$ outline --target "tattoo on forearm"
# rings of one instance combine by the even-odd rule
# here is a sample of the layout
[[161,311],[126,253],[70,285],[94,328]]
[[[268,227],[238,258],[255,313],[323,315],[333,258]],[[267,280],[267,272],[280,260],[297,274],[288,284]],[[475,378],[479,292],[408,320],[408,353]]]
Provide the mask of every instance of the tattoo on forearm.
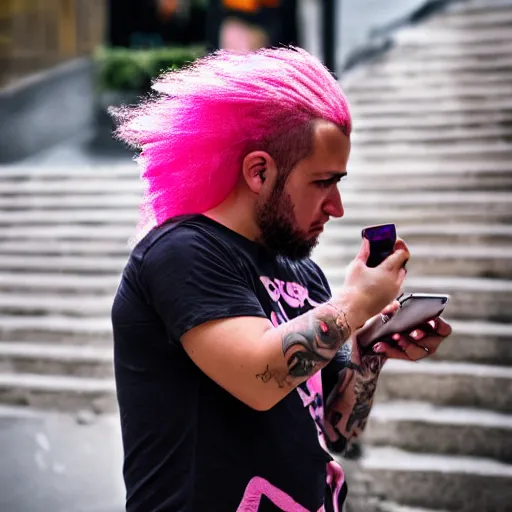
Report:
[[326,407],[325,416],[327,431],[330,435],[328,440],[335,451],[343,451],[352,437],[356,437],[364,430],[372,407],[379,375],[386,359],[383,355],[370,355],[360,358],[358,353],[351,361],[347,361],[345,366],[340,372],[338,384],[335,389],[328,398]]
[[352,432],[356,434],[364,430],[372,407],[378,379],[381,370],[384,363],[384,357],[376,355],[371,355],[363,358],[362,366],[358,368],[356,372],[358,375],[355,380],[355,392],[356,400],[353,408],[346,425],[346,432]]
[[306,316],[307,324],[302,329],[289,326],[294,329],[283,336],[282,346],[289,375],[296,378],[304,378],[312,375],[321,367],[325,366],[335,355],[340,346],[347,338],[350,332],[345,318],[339,319],[339,314],[332,315],[332,311],[326,311],[317,316],[312,312]]
[[268,382],[273,379],[278,383],[279,387],[294,386],[298,383],[296,379],[303,379],[311,376],[331,360],[344,342],[349,338],[351,332],[345,314],[333,305],[328,303],[280,327],[285,331],[282,338],[282,348],[286,366],[286,373],[268,367],[261,373],[255,376],[264,382]]
[[276,370],[271,370],[267,364],[265,371],[255,376],[260,379],[263,383],[267,383],[274,379],[277,383],[280,388],[284,388],[288,384],[286,375]]

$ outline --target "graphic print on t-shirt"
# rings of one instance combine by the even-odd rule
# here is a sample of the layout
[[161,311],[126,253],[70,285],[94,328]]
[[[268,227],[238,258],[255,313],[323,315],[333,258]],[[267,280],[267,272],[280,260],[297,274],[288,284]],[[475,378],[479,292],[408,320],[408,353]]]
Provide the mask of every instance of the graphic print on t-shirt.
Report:
[[[291,282],[287,282],[277,279],[271,279],[265,276],[260,276],[260,280],[264,286],[276,309],[272,311],[270,319],[275,328],[281,324],[290,320],[285,310],[286,305],[291,308],[303,308],[307,304],[312,308],[321,305],[310,298],[307,288],[297,283]],[[281,298],[284,303],[281,302]]]

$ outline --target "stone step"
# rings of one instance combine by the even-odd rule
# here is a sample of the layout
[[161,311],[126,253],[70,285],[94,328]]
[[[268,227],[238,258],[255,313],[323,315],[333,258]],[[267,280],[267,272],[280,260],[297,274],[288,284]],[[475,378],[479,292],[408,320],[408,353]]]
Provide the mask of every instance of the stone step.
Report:
[[58,198],[64,201],[67,194],[80,195],[94,194],[103,195],[106,200],[110,199],[117,194],[128,194],[139,195],[143,189],[142,183],[137,176],[129,176],[115,180],[109,179],[93,179],[83,175],[73,176],[65,180],[59,176],[53,179],[46,175],[42,176],[38,179],[34,179],[31,175],[28,175],[26,180],[0,180],[0,195],[14,195],[12,196],[24,195],[59,194]]
[[39,409],[48,409],[61,411],[76,412],[85,409],[91,409],[98,413],[113,412],[117,409],[115,395],[115,387],[113,379],[106,379],[64,376],[27,374],[0,373],[0,402],[4,404],[29,406]]
[[424,25],[429,27],[458,28],[468,31],[482,28],[486,29],[512,25],[512,9],[508,6],[497,6],[493,7],[491,3],[486,8],[483,4],[481,8],[476,7],[472,8],[465,5],[459,9],[455,8],[448,10],[425,22]]
[[495,411],[512,412],[512,367],[504,367],[457,362],[435,361],[422,361],[416,363],[398,360],[388,360],[382,372],[377,390],[377,399],[383,401],[406,400],[413,400],[429,402],[438,405],[463,406],[481,408]]
[[[411,173],[414,173],[413,166],[420,160],[426,160],[435,165],[464,165],[473,161],[483,163],[486,159],[506,163],[512,160],[512,149],[507,141],[497,141],[484,147],[469,143],[438,143],[434,144],[424,143],[395,144],[389,143],[372,146],[371,150],[365,150],[363,144],[353,144],[353,154],[350,164],[350,168],[356,166],[376,166],[383,165],[388,166],[394,163],[400,166],[406,164],[411,167]],[[113,216],[118,211],[110,210]]]
[[411,172],[405,175],[401,173],[398,164],[396,170],[389,169],[389,165],[381,166],[376,162],[376,171],[382,171],[378,174],[372,175],[366,175],[361,166],[357,167],[350,166],[348,178],[339,186],[343,196],[346,191],[359,194],[373,192],[387,193],[392,192],[401,193],[415,191],[430,191],[438,193],[440,191],[455,193],[472,192],[478,190],[485,193],[498,191],[505,192],[512,192],[512,173],[485,173],[479,174],[471,172],[467,174],[449,174],[441,175],[433,172],[431,176],[425,176],[414,171],[412,165],[410,166]]
[[113,296],[120,281],[120,276],[116,275],[91,275],[51,273],[17,272],[0,272],[0,290],[3,292],[21,292],[33,294],[34,293],[48,292],[58,295],[63,292],[67,294],[82,295],[82,294],[95,295],[109,295]]
[[[485,162],[478,160],[472,160],[474,161],[461,163],[454,161],[441,162],[431,161],[419,161],[411,165],[403,162],[381,163],[374,165],[363,164],[359,162],[350,161],[349,166],[349,171],[365,178],[365,180],[372,180],[384,176],[395,176],[404,179],[411,177],[424,179],[433,176],[438,178],[444,175],[450,175],[462,179],[468,176],[501,174],[508,175],[512,173],[512,163],[499,161]],[[348,182],[352,181],[351,177]]]
[[[506,112],[507,117],[512,109],[512,99],[496,99],[490,97],[482,101],[474,102],[467,100],[458,100],[454,98],[449,98],[443,99],[429,103],[423,102],[419,102],[411,109],[397,97],[394,101],[383,102],[377,105],[354,105],[351,110],[356,122],[353,126],[357,126],[357,119],[371,118],[376,117],[391,117],[395,116],[418,120],[418,118],[443,115],[449,118],[452,114],[462,116],[469,122],[471,122],[471,116],[485,113],[492,116],[496,112]],[[447,118],[446,123],[451,123]]]
[[[447,126],[429,130],[423,130],[395,129],[391,128],[385,131],[379,129],[373,130],[355,131],[351,138],[354,143],[371,145],[392,144],[399,140],[402,143],[410,143],[430,145],[451,142],[463,144],[472,141],[476,143],[481,143],[485,141],[505,140],[512,137],[512,123],[508,126],[493,126],[480,128],[473,126],[471,128]],[[6,208],[10,208],[16,206],[15,202],[10,198],[7,202],[4,198],[0,203],[1,207]]]
[[0,174],[0,183],[11,180],[22,183],[28,180],[53,180],[66,182],[74,180],[78,178],[86,179],[109,180],[113,182],[117,179],[137,180],[139,176],[139,170],[136,164],[128,158],[120,163],[110,162],[106,165],[100,163],[93,166],[83,165],[78,163],[71,166],[68,165],[64,166],[55,165],[49,166],[29,165],[22,163],[15,165],[2,166]]
[[112,347],[67,345],[58,344],[19,342],[0,342],[0,373],[13,373],[47,375],[62,375],[80,377],[113,378],[112,356]]
[[[508,140],[498,140],[486,144],[466,142],[451,143],[447,141],[439,141],[434,144],[428,142],[388,143],[376,145],[366,149],[363,143],[354,142],[352,146],[354,152],[352,162],[384,162],[388,161],[395,162],[410,162],[411,167],[416,159],[427,159],[434,162],[456,161],[462,164],[470,160],[491,159],[501,161],[510,161],[512,157],[512,146]],[[110,210],[115,214],[115,210]]]
[[512,415],[470,408],[434,406],[430,403],[399,401],[374,404],[364,436],[365,443],[380,446],[392,446],[414,452],[485,457],[506,462],[512,462]]
[[15,226],[0,226],[0,240],[21,240],[25,241],[36,240],[62,240],[66,241],[87,240],[92,242],[97,241],[102,243],[106,241],[113,242],[115,241],[126,246],[130,238],[134,233],[134,226],[104,225],[99,225],[91,226],[87,225],[69,224],[70,225],[60,224],[62,225],[42,226],[25,225]]
[[426,24],[405,28],[398,31],[393,35],[393,39],[397,47],[401,48],[408,47],[428,50],[439,46],[443,47],[460,46],[473,46],[490,43],[501,45],[507,42],[512,42],[512,32],[509,27],[492,27],[475,31],[458,30],[447,27],[433,27]]
[[[433,206],[446,205],[452,207],[458,206],[466,208],[472,205],[481,205],[499,210],[504,207],[509,208],[512,204],[512,192],[504,191],[496,191],[484,193],[478,191],[466,192],[452,192],[439,191],[434,195],[427,195],[420,191],[410,191],[408,194],[368,193],[363,194],[348,191],[343,194],[343,200],[344,204],[356,207],[361,204],[370,204],[378,206],[385,205],[391,202],[401,207],[409,207],[414,205],[423,208],[428,208]],[[343,192],[343,181],[340,188]]]
[[[492,323],[480,321],[471,321],[468,317],[468,321],[450,321],[453,331],[447,342],[442,344],[432,359],[437,360],[507,366],[512,366],[512,323]],[[506,319],[510,322],[510,314]]]
[[457,73],[456,80],[451,74],[435,74],[403,76],[398,76],[390,75],[378,81],[366,80],[361,80],[361,75],[367,72],[364,68],[357,68],[344,75],[341,84],[343,89],[350,99],[352,93],[371,91],[386,94],[392,91],[396,94],[414,89],[430,88],[433,92],[438,88],[450,88],[454,86],[454,81],[462,87],[471,87],[504,86],[512,80],[512,71],[493,72],[492,70],[485,74],[476,74],[469,71],[462,71]]
[[[480,245],[491,246],[512,244],[512,225],[486,224],[435,224],[401,225],[397,222],[397,234],[409,244],[462,244],[466,246]],[[354,226],[345,226],[343,219],[333,219],[327,225],[325,231],[319,240],[322,246],[352,243],[359,243],[361,239],[361,229]],[[0,251],[5,243],[0,242]]]
[[[394,60],[406,58],[415,59],[420,59],[424,61],[439,59],[440,60],[449,60],[462,58],[487,59],[495,59],[509,56],[512,50],[512,40],[495,40],[487,42],[481,42],[470,44],[464,43],[460,44],[452,43],[447,43],[443,45],[430,45],[426,44],[418,45],[397,45],[392,51]],[[512,29],[512,24],[509,28]]]
[[65,210],[64,212],[59,210],[43,210],[9,211],[2,212],[0,219],[0,225],[6,226],[30,224],[31,225],[52,224],[64,224],[83,223],[93,225],[103,225],[107,224],[116,225],[126,225],[131,226],[134,230],[138,217],[137,207],[126,210],[112,210],[96,208],[92,210]]
[[104,315],[108,317],[112,305],[113,299],[112,295],[103,296],[99,295],[91,296],[86,296],[82,294],[66,294],[62,292],[58,294],[36,294],[33,292],[27,294],[11,293],[0,293],[0,310],[3,314],[16,315],[27,315],[33,317],[37,316],[58,315],[66,315],[72,317],[92,317]]
[[[354,124],[354,134],[359,134],[366,131],[374,132],[377,131],[387,132],[389,130],[398,130],[405,131],[409,129],[414,133],[439,130],[445,132],[449,130],[469,130],[475,127],[482,127],[487,128],[495,125],[509,127],[512,123],[512,109],[488,112],[484,111],[475,111],[467,112],[454,110],[448,115],[442,112],[426,112],[423,117],[400,116],[387,117],[383,116],[379,117],[374,117],[370,116],[358,118]],[[395,94],[396,99],[402,95],[400,91]],[[369,92],[375,94],[375,90]]]
[[487,12],[491,9],[501,9],[506,7],[508,9],[512,7],[512,0],[467,0],[462,3],[453,3],[448,6],[449,12],[454,12],[461,10],[468,13],[481,11]]
[[58,240],[52,239],[48,240],[42,245],[40,240],[10,240],[4,241],[0,239],[0,254],[20,254],[59,255],[101,255],[120,256],[127,257],[130,250],[126,241],[118,241],[102,240],[98,241],[68,240]]
[[411,224],[417,225],[421,223],[429,224],[442,222],[455,224],[473,222],[477,223],[483,220],[485,223],[508,224],[512,221],[512,212],[505,206],[491,209],[485,205],[476,204],[472,207],[445,205],[447,206],[433,205],[429,208],[418,208],[414,206],[401,207],[390,203],[390,205],[374,208],[373,205],[366,208],[350,206],[346,207],[343,222],[347,225],[355,225],[359,227],[387,223],[394,223],[403,226]]
[[111,209],[122,208],[136,209],[141,201],[139,194],[119,193],[106,195],[66,193],[66,195],[21,195],[0,195],[0,209],[8,211],[15,210],[47,209],[70,210],[88,208],[113,208]]
[[376,491],[386,496],[388,500],[411,506],[418,506],[436,509],[445,509],[456,512],[509,512],[512,499],[512,465],[484,458],[427,454],[416,454],[390,447],[368,447],[361,461],[362,470],[373,479]]
[[[435,276],[482,277],[493,277],[501,279],[512,279],[512,247],[495,247],[475,246],[469,247],[444,245],[417,245],[409,244],[411,258],[407,266],[409,276],[426,275]],[[337,246],[333,244],[329,246],[320,246],[315,250],[313,258],[320,266],[325,268],[328,279],[333,279],[333,271],[329,270],[338,266],[343,268],[351,262],[360,248],[360,244],[351,246],[341,244]]]
[[507,191],[512,191],[512,172],[505,174],[492,174],[494,173],[459,175],[452,174],[440,175],[434,174],[428,177],[422,175],[418,176],[412,169],[410,175],[395,174],[392,170],[388,176],[384,173],[370,177],[360,174],[350,166],[350,175],[343,183],[340,189],[342,193],[346,191],[373,192],[393,191],[398,192],[408,192],[412,190],[433,191],[457,192],[478,190],[482,192]]
[[0,313],[0,340],[7,341],[30,341],[64,343],[73,343],[85,345],[101,345],[107,343],[112,343],[112,328],[111,319],[106,314],[96,317],[84,318],[59,315],[46,316],[8,315]]
[[512,70],[512,58],[509,56],[500,56],[494,59],[464,58],[445,60],[433,60],[424,62],[419,59],[410,60],[410,58],[394,59],[394,54],[391,50],[386,56],[377,59],[365,67],[364,76],[370,79],[370,76],[374,80],[393,75],[397,78],[409,76],[423,76],[426,74],[442,74],[452,77],[455,81],[460,73],[467,74],[471,73],[477,75],[489,72],[494,74],[501,73],[509,74]]
[[120,275],[128,258],[114,257],[90,256],[86,258],[82,258],[78,256],[47,256],[41,257],[30,255],[10,255],[0,257],[0,272],[14,270],[22,272],[25,271],[30,272],[35,271],[60,273],[74,273],[104,275],[108,274],[115,275]]
[[429,509],[422,507],[413,507],[399,504],[395,502],[387,501],[380,501],[376,506],[375,512],[448,512],[447,510],[433,509]]

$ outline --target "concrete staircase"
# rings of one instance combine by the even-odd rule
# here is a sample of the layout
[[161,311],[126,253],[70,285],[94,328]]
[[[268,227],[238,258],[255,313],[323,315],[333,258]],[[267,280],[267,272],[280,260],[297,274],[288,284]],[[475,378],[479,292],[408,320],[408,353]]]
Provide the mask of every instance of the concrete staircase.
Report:
[[348,507],[349,512],[442,510],[457,512],[512,512],[512,6],[512,2],[463,2],[417,26],[399,31],[394,49],[347,77],[343,84],[353,108],[355,129],[348,181],[340,184],[347,214],[342,220],[331,222],[314,257],[324,268],[335,291],[342,283],[344,269],[359,246],[362,226],[395,221],[399,235],[408,241],[413,255],[408,267],[407,291],[448,292],[453,296],[445,315],[453,322],[454,332],[431,361],[416,363],[389,360],[381,377],[377,400],[364,438],[362,458],[358,461],[344,461],[352,494]]
[[112,350],[109,311],[120,274],[129,252],[127,240],[133,234],[141,189],[135,165],[127,164],[98,168],[5,168],[0,171],[0,330],[0,404],[77,413],[79,417],[86,411],[97,413],[116,411],[112,366]]

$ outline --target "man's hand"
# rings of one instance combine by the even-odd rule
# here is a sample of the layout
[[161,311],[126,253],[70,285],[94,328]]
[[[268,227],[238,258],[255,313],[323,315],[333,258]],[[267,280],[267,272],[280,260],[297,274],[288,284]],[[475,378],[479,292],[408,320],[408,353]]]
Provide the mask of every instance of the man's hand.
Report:
[[450,325],[440,317],[417,326],[410,332],[397,333],[392,336],[390,344],[383,339],[374,345],[373,350],[376,354],[384,355],[389,358],[416,361],[423,359],[435,353],[443,340],[451,334],[452,330]]
[[368,267],[366,263],[370,254],[370,245],[368,239],[363,239],[361,248],[358,254],[347,268],[343,289],[345,293],[353,298],[353,317],[349,322],[353,329],[360,327],[370,318],[379,313],[389,304],[391,300],[399,295],[407,272],[404,267],[410,257],[410,253],[404,241],[400,239],[396,241],[393,254],[387,257],[381,264],[374,268]]

